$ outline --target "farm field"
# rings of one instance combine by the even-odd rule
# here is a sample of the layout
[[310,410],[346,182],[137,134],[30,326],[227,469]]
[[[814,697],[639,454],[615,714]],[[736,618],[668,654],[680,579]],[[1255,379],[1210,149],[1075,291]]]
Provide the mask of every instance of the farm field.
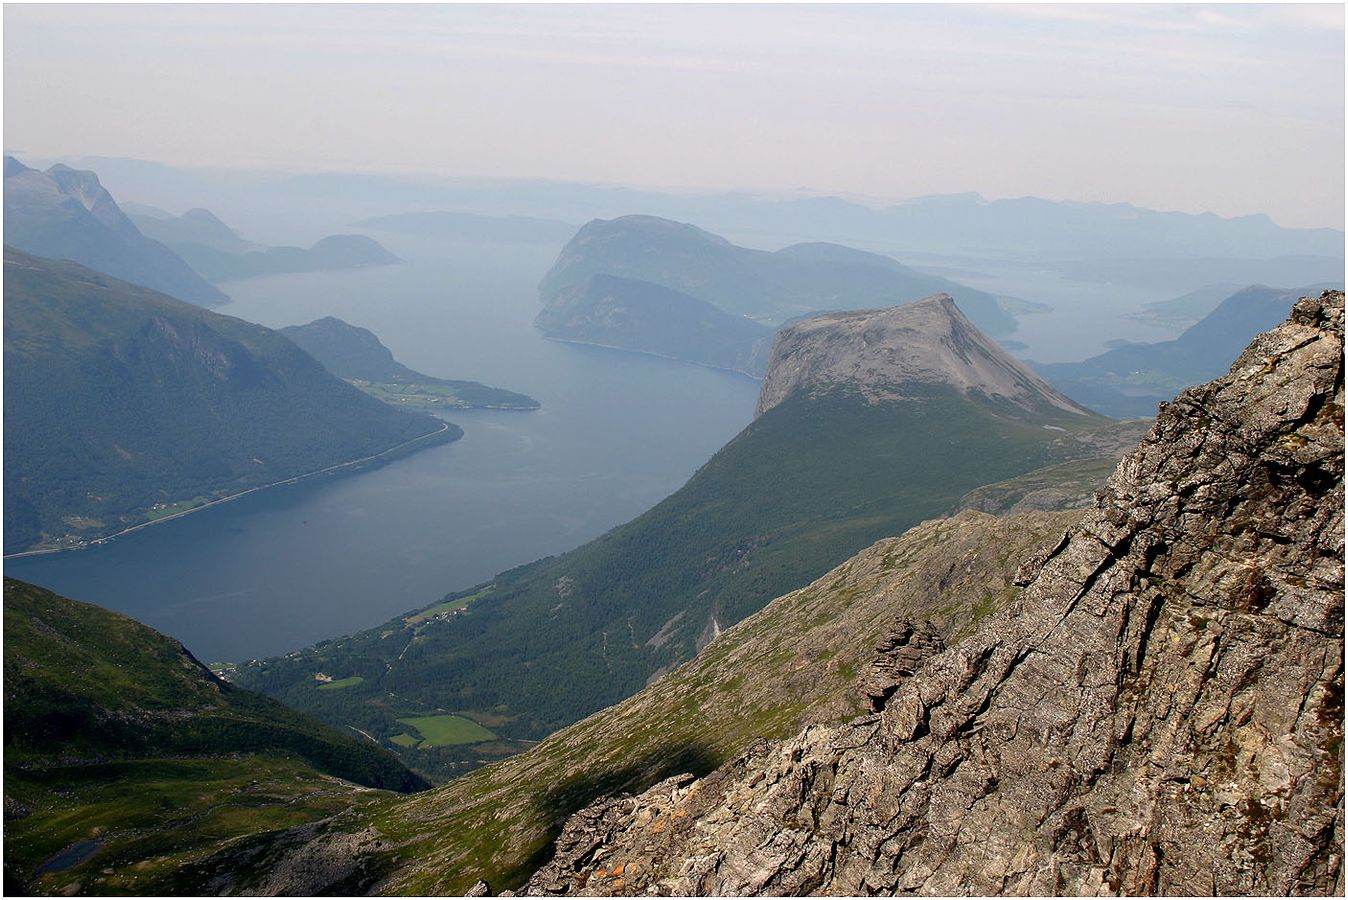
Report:
[[[457,715],[439,715],[422,717],[401,718],[397,721],[419,732],[423,739],[416,745],[423,748],[475,743],[496,739],[496,735],[491,731],[468,719]],[[405,735],[398,735],[391,740],[405,747],[413,745],[401,739]]]

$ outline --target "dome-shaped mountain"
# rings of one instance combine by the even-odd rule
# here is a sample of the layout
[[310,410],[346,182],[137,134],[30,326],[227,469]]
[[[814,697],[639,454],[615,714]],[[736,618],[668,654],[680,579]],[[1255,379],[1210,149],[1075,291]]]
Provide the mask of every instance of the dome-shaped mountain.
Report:
[[1024,411],[1034,413],[1054,411],[1092,415],[1054,389],[977,329],[962,313],[948,294],[939,294],[916,303],[884,309],[831,313],[808,318],[778,331],[756,411],[759,416],[798,391],[821,392],[842,387],[858,391],[870,401],[911,397],[933,385],[954,387],[966,395],[981,394],[986,398],[1008,401]]

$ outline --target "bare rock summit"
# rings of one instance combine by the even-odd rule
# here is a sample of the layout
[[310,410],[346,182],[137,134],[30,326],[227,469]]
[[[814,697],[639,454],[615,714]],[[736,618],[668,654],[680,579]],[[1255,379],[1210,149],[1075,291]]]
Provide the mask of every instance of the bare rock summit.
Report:
[[761,415],[798,391],[822,392],[838,388],[858,390],[870,401],[914,397],[924,386],[941,385],[1011,403],[1030,413],[1061,412],[1094,416],[1061,394],[976,328],[963,314],[949,295],[939,294],[917,302],[884,309],[837,312],[810,317],[781,329],[776,335],[755,414]]

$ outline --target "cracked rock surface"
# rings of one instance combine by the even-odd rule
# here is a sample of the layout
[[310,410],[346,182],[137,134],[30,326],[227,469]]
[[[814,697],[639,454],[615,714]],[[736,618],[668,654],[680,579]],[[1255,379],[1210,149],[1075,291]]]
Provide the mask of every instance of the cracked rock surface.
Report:
[[568,820],[553,861],[527,883],[530,894],[1246,894],[1343,894],[1343,622],[1344,598],[1343,392],[1343,293],[1298,302],[1288,323],[1255,339],[1226,377],[1186,392],[1163,408],[1151,432],[1111,478],[1085,521],[1022,566],[1019,597],[947,650],[895,633],[878,696],[864,688],[879,711],[839,727],[815,726],[782,743],[761,742],[703,779],[672,778],[637,796],[602,799]]

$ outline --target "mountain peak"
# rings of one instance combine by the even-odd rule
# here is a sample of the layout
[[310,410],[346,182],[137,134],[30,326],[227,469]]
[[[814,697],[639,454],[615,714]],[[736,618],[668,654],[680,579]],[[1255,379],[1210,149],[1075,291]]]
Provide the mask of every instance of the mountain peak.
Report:
[[887,308],[829,313],[804,319],[779,331],[755,414],[759,416],[798,391],[820,392],[838,388],[858,389],[870,402],[914,396],[916,386],[942,385],[1011,402],[1027,412],[1091,415],[1054,389],[972,325],[948,294],[941,293],[914,303]]

